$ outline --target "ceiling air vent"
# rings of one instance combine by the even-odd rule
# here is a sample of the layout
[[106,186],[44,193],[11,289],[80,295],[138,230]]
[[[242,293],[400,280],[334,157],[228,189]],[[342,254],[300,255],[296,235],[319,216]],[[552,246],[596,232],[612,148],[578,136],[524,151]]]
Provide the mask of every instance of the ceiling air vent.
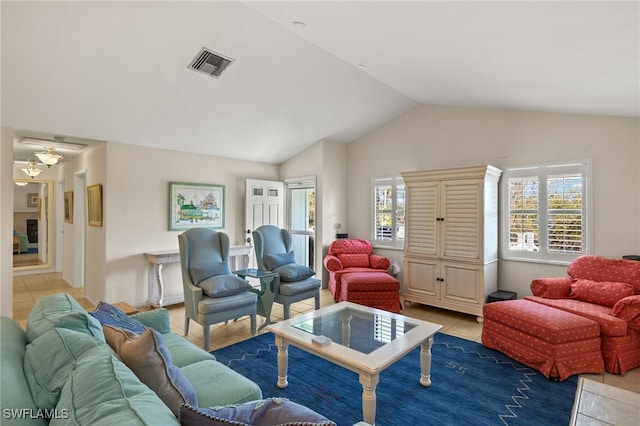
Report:
[[223,56],[205,48],[204,47],[188,67],[190,68],[217,78],[234,60]]

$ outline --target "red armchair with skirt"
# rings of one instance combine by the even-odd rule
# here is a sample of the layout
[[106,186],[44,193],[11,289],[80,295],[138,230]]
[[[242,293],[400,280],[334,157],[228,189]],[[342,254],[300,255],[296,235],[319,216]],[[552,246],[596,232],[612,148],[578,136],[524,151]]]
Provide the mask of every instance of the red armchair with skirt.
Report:
[[605,370],[610,373],[621,374],[640,365],[640,262],[631,260],[608,258],[597,256],[583,256],[572,262],[568,269],[568,277],[548,278],[538,278],[531,283],[532,296],[525,297],[525,299],[591,319],[600,325],[601,347]]
[[535,278],[531,284],[532,295],[520,300],[503,301],[485,304],[483,308],[484,318],[482,341],[485,346],[498,350],[526,365],[536,368],[547,377],[558,377],[561,381],[574,374],[607,372],[621,374],[640,365],[640,262],[636,261],[595,256],[582,256],[573,261],[568,268],[566,277]]
[[329,272],[329,281],[328,286],[333,295],[336,302],[349,301],[393,312],[400,312],[399,281],[387,273],[391,263],[386,257],[373,254],[373,248],[368,240],[356,239],[340,239],[333,242],[329,247],[328,252],[324,259],[324,266]]

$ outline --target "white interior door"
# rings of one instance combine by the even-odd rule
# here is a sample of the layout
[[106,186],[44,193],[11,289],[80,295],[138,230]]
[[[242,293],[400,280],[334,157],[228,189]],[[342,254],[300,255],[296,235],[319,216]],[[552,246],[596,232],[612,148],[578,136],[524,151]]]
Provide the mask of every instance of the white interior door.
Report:
[[[252,231],[261,226],[267,224],[277,226],[281,228],[284,226],[284,182],[247,179],[246,184],[245,243],[249,245],[253,246],[253,242]],[[252,252],[250,256],[250,268],[256,268],[255,256]]]

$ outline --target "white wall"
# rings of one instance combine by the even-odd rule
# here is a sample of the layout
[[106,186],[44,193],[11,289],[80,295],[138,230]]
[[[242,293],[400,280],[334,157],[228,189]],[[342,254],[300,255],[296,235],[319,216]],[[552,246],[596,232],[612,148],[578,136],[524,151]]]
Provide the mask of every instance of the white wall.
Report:
[[[405,171],[425,170],[491,164],[498,167],[589,158],[593,160],[594,186],[593,194],[594,202],[594,254],[614,257],[640,253],[640,192],[632,188],[640,179],[640,132],[638,119],[602,116],[431,106],[420,106],[348,145],[347,167],[348,223],[350,237],[370,239],[371,219],[370,179],[375,176],[392,175]],[[531,279],[540,276],[566,275],[566,267],[517,262],[501,261],[499,269],[499,288],[517,291],[520,298],[528,293]],[[402,251],[375,250],[396,260],[402,265]]]
[[[182,231],[168,231],[169,182],[183,182],[225,185],[225,228],[220,230],[228,234],[232,244],[242,244],[244,236],[245,182],[247,178],[277,180],[277,166],[259,163],[136,146],[109,142],[106,146],[107,179],[103,183],[105,216],[102,231],[106,233],[106,241],[104,257],[102,264],[105,270],[103,292],[99,299],[111,302],[122,300],[136,306],[144,305],[147,299],[147,262],[143,256],[144,252],[172,249],[178,251],[177,237]],[[178,263],[165,266],[163,272],[166,295],[182,294],[182,280]]]

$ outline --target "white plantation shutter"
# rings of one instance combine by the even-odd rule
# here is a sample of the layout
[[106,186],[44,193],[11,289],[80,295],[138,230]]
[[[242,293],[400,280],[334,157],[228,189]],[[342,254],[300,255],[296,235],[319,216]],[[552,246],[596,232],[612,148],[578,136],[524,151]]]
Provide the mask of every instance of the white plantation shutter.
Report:
[[405,213],[405,186],[401,177],[372,178],[373,204],[373,219],[372,242],[375,247],[404,248]]
[[562,263],[568,263],[580,255],[589,254],[590,215],[589,213],[591,164],[588,160],[566,164],[551,164],[509,169],[504,170],[502,185],[503,206],[502,229],[502,251],[504,259],[519,260],[529,260]]

